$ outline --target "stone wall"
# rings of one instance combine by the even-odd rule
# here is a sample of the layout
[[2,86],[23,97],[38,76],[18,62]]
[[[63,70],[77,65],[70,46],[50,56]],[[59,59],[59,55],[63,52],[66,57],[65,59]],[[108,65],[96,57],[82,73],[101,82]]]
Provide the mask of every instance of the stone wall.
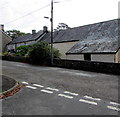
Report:
[[101,62],[87,61],[73,60],[59,59],[54,59],[54,62],[55,66],[65,68],[71,69],[82,70],[96,72],[104,73],[115,74],[119,74],[120,76],[120,63],[111,63]]

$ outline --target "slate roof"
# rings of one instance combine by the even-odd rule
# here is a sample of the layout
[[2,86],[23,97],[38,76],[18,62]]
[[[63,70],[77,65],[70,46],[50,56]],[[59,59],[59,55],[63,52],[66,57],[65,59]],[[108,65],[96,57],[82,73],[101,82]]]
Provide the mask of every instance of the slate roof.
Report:
[[15,39],[10,43],[12,44],[19,43],[31,41],[35,41],[39,39],[40,39],[40,37],[44,34],[42,30],[40,31],[36,32],[38,33],[33,34],[29,34],[22,36],[19,37]]
[[[56,43],[69,42],[74,41],[78,41],[83,39],[88,36],[86,35],[88,34],[90,30],[89,26],[85,25],[87,26],[75,27],[76,28],[71,28],[64,30],[56,31],[52,34],[54,35],[53,42]],[[44,36],[42,40],[47,42],[50,43],[51,41],[51,36],[49,32],[45,37]]]
[[107,22],[102,22],[90,25],[88,25],[89,32],[86,37],[85,35],[83,39],[82,37],[82,40],[81,40],[71,48],[70,48],[66,54],[74,54],[91,53],[116,53],[120,47],[120,40],[118,40],[120,33],[118,36],[119,25],[118,27],[119,21],[119,19],[114,19],[116,20],[105,21]]
[[1,30],[0,31],[1,32],[3,32],[1,33],[5,35],[11,40],[13,39],[7,34],[5,34],[7,33]]
[[[72,47],[66,54],[91,53],[115,53],[118,49],[120,46],[118,42],[118,41],[120,42],[118,39],[118,19],[114,19],[116,20],[112,20],[98,23],[82,26],[79,27],[71,28],[64,30],[56,31],[52,34],[54,35],[53,42],[55,43],[59,43],[75,41],[80,41]],[[38,40],[41,41],[45,41],[49,43],[51,42],[51,36],[50,32],[44,33],[42,32],[44,31],[39,31],[38,33],[34,34],[30,34],[20,37],[19,37],[11,42],[12,44],[17,43],[31,41],[35,40],[34,41]]]

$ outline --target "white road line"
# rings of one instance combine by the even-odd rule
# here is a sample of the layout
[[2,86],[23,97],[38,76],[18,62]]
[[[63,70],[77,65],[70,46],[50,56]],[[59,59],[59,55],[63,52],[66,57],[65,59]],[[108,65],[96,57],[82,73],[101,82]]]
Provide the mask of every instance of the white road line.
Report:
[[79,94],[70,92],[68,91],[64,91],[64,93],[69,94],[76,96],[80,95]]
[[98,98],[94,98],[89,96],[84,96],[85,98],[93,100],[100,101],[102,99]]
[[78,101],[90,104],[97,105],[97,103],[95,102],[82,99],[81,99]]
[[59,91],[59,89],[58,89],[47,87],[46,89],[54,91]]
[[43,86],[38,84],[32,84],[37,87],[41,87],[41,88],[45,86]]
[[34,89],[38,89],[35,87],[29,86],[25,86],[28,88]]
[[115,102],[110,102],[110,104],[118,106],[120,106],[120,104],[119,104]]
[[41,92],[49,93],[52,94],[54,92],[46,90],[41,90]]
[[25,84],[29,84],[30,83],[24,81],[21,83]]
[[120,109],[112,106],[107,106],[107,108],[118,111],[120,111]]
[[74,97],[62,94],[58,94],[58,96],[59,96],[71,99]]

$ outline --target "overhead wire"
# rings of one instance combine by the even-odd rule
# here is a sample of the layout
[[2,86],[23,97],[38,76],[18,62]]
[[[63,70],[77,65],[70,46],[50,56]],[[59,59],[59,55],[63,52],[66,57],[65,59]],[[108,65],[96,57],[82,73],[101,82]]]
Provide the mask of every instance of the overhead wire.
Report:
[[25,17],[34,13],[47,7],[51,5],[49,4],[47,4],[47,5],[38,9],[27,14],[22,16],[10,21],[5,23],[6,24],[8,24],[16,21]]
[[[10,21],[5,23],[6,24],[8,24],[16,21],[25,17],[34,13],[47,7],[51,5],[49,4],[45,5],[45,6],[38,9],[27,14],[22,16]],[[64,0],[62,1],[55,1],[54,3],[58,2],[58,3],[71,1],[73,0]]]

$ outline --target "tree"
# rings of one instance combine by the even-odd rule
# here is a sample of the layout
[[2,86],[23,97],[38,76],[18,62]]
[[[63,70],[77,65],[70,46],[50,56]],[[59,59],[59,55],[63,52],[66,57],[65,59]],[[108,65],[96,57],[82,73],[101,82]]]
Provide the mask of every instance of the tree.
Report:
[[[32,45],[32,49],[29,51],[28,55],[32,63],[43,63],[41,64],[47,63],[50,59],[51,55],[50,57],[50,48],[51,50],[49,43],[44,42],[40,42]],[[60,54],[58,49],[53,48],[54,52],[54,58],[59,58]]]
[[59,23],[56,30],[58,31],[59,30],[65,30],[69,28],[70,28],[67,24],[63,23]]
[[17,38],[17,37],[26,35],[28,33],[21,32],[18,30],[9,30],[5,32],[13,39]]

